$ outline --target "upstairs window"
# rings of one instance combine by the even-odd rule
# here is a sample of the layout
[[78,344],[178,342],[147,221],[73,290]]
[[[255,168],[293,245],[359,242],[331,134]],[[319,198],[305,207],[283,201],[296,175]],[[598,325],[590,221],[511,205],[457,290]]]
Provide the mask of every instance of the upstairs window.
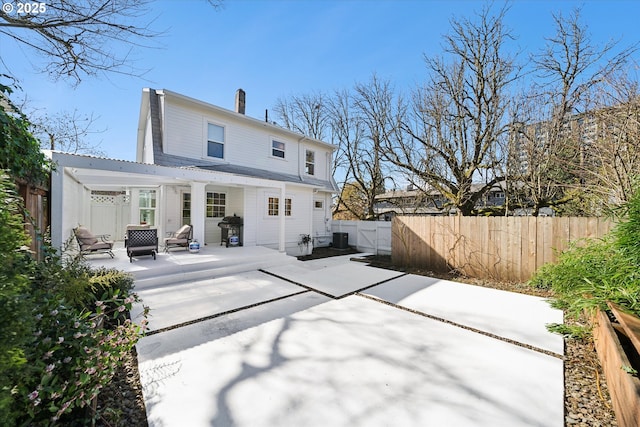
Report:
[[315,169],[315,153],[314,151],[306,150],[305,155],[305,170],[306,174],[310,175],[314,175]]
[[272,143],[272,156],[284,159],[285,157],[285,145],[284,143],[279,141],[273,140]]
[[224,145],[225,141],[224,128],[220,126],[214,124],[208,123],[207,140],[207,156],[217,158],[224,159]]

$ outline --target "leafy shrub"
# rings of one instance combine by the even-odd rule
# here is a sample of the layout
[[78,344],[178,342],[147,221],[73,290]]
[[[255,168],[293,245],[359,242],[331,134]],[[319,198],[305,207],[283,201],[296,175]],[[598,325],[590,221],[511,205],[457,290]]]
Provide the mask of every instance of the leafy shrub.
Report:
[[[48,181],[48,169],[52,166],[41,151],[39,141],[29,132],[30,122],[17,106],[12,103],[9,97],[13,91],[11,87],[0,83],[0,129],[0,168],[7,170],[12,177],[24,180],[31,183],[43,183]],[[0,79],[7,76],[0,74]]]
[[29,285],[29,272],[31,268],[32,262],[26,247],[29,242],[22,223],[20,199],[16,193],[15,188],[8,176],[0,171],[0,241],[3,245],[0,253],[0,420],[4,421],[3,425],[12,425],[16,415],[11,408],[13,386],[22,374],[26,364],[24,350],[32,324],[29,320],[32,302],[26,296]]
[[0,364],[0,424],[37,426],[60,425],[87,425],[98,416],[87,409],[105,384],[111,381],[116,369],[138,340],[146,325],[146,318],[135,324],[125,316],[133,303],[139,302],[136,294],[132,293],[133,281],[131,276],[120,271],[107,269],[93,270],[80,259],[64,264],[50,247],[45,261],[37,262],[32,259],[26,247],[28,239],[24,231],[20,201],[9,178],[0,174],[0,241],[3,249],[0,253]]
[[58,293],[66,303],[78,309],[93,305],[97,300],[104,300],[104,292],[110,292],[114,295],[126,295],[133,290],[133,276],[117,270],[104,268],[94,269],[89,266],[82,257],[67,257],[64,263],[64,268],[60,268],[63,262],[61,257],[53,254],[37,266],[34,278],[39,288],[51,292]]
[[37,425],[47,425],[57,423],[68,425],[96,415],[84,410],[111,379],[124,355],[130,351],[140,336],[141,328],[128,319],[109,328],[104,327],[105,320],[119,318],[138,298],[134,295],[122,297],[117,290],[108,290],[103,295],[104,299],[96,301],[93,308],[82,311],[66,305],[54,295],[45,292],[37,293],[37,308],[32,315],[36,327],[25,352],[30,372],[18,386],[16,405],[24,411],[21,422]]
[[606,302],[612,301],[634,313],[640,315],[640,252],[640,191],[636,191],[623,210],[627,214],[604,239],[598,241],[582,242],[573,245],[559,256],[557,263],[544,265],[533,277],[531,283],[536,287],[550,288],[554,291],[553,306],[564,309],[570,319],[577,319],[586,311],[592,311],[597,308],[608,310]]
[[622,214],[626,219],[619,223],[612,233],[615,237],[616,245],[631,262],[635,263],[636,266],[640,265],[640,180],[637,180],[636,190],[625,206],[623,206]]

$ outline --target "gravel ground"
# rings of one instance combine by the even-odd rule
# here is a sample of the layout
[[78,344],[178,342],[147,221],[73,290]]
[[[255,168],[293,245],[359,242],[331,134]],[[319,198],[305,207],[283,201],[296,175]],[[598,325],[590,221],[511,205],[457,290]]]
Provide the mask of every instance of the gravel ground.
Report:
[[[565,339],[565,356],[564,360],[565,382],[565,427],[594,427],[617,426],[607,387],[593,343],[590,338],[580,340],[576,339]],[[103,390],[98,399],[98,409],[105,415],[96,425],[100,427],[113,427],[117,426],[136,427],[148,427],[135,354],[131,353],[123,366],[110,385]],[[532,288],[524,284],[510,283],[500,283],[467,279],[434,273],[426,270],[415,269],[407,272],[459,281],[475,285],[545,297],[551,296],[549,292]],[[316,250],[313,255],[304,258],[310,259],[354,253],[353,251],[339,251],[328,249]],[[397,269],[390,263],[389,257],[376,257],[371,259],[372,265],[385,268]]]

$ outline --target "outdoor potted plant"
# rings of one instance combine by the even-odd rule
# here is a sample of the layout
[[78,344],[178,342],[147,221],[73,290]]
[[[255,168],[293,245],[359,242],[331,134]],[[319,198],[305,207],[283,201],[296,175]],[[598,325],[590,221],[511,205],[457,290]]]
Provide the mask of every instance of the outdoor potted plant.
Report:
[[298,245],[303,255],[309,255],[312,253],[313,249],[313,244],[311,236],[308,234],[301,234],[300,236],[300,240],[298,241]]

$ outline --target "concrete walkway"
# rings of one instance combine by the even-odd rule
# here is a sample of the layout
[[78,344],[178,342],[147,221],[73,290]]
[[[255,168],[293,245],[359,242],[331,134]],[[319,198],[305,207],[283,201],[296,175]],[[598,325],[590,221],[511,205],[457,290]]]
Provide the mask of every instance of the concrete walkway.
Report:
[[517,426],[564,426],[563,339],[546,331],[545,323],[562,322],[562,314],[539,298],[374,268],[350,260],[348,256],[302,262],[283,257],[271,265],[252,270],[205,278],[173,282],[164,277],[156,287],[148,275],[138,293],[151,310],[150,324],[153,331],[137,344],[139,368],[150,426]]

